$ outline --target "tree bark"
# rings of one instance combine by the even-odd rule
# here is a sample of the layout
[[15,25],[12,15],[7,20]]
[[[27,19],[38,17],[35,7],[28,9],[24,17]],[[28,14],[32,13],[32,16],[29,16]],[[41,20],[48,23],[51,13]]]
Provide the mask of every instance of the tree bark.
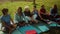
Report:
[[35,1],[37,0],[33,0],[34,7],[36,4],[36,2]]

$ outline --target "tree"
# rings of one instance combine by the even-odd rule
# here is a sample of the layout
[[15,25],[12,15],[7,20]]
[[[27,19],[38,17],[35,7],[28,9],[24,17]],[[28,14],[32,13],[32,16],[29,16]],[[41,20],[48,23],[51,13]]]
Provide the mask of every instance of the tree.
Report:
[[34,7],[35,5],[36,7],[36,2],[35,1],[37,0],[33,0]]

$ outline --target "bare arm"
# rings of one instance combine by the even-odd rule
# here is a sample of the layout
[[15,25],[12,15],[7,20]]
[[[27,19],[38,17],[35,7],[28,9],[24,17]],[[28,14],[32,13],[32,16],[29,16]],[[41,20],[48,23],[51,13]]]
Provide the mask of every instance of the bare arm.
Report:
[[38,11],[38,14],[41,19],[42,21],[43,19],[41,15],[40,16],[40,11]]
[[7,28],[11,29],[3,20],[2,22],[2,26],[5,27],[9,27]]
[[14,23],[14,22],[12,18],[9,19],[12,21],[13,25]]

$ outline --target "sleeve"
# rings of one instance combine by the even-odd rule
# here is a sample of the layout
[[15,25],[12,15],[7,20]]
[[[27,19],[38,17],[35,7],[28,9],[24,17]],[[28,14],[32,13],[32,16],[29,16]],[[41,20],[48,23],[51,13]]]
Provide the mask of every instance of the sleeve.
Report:
[[25,22],[28,23],[28,20],[29,22],[27,15],[26,17],[24,13],[23,12],[23,17]]
[[25,15],[25,20],[27,24],[28,22],[29,21],[32,19],[30,17],[26,16]]
[[16,14],[15,13],[14,19],[14,23],[18,23],[18,18]]
[[36,21],[37,16],[35,13],[33,16],[34,21],[35,19]]

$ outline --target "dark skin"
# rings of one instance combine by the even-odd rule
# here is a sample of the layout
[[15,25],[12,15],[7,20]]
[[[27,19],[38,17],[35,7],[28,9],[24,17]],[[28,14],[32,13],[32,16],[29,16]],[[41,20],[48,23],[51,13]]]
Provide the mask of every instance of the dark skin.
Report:
[[[17,11],[18,15],[21,16],[22,16],[22,8],[20,6]],[[19,22],[18,26],[24,26],[25,24],[25,22]]]
[[[40,20],[44,20],[40,14],[40,13],[46,15],[47,15],[47,14],[39,11],[38,13],[40,18],[42,19]],[[41,7],[43,10],[45,8],[43,4]]]
[[[2,22],[3,26],[5,26],[9,29],[9,33],[7,34],[11,34],[12,29],[9,25],[8,27],[7,25],[3,20]],[[16,26],[13,21],[11,17],[10,20],[11,21],[13,25],[12,24],[13,30]],[[3,16],[4,16],[8,15],[8,11],[6,12],[4,12]]]
[[[38,23],[38,21],[33,19],[33,15],[29,16],[28,16],[31,20],[30,24],[32,24],[32,22]],[[28,12],[29,10],[29,8],[26,8],[25,11]],[[32,14],[32,13],[31,12],[31,14]]]

